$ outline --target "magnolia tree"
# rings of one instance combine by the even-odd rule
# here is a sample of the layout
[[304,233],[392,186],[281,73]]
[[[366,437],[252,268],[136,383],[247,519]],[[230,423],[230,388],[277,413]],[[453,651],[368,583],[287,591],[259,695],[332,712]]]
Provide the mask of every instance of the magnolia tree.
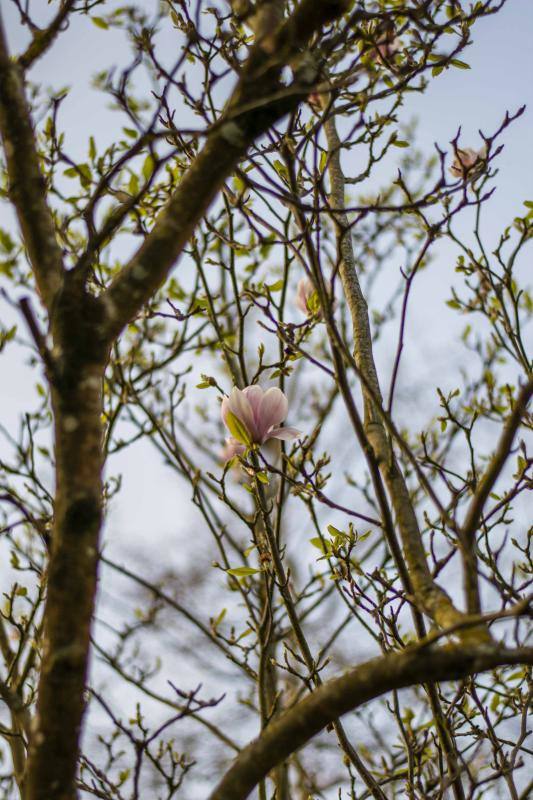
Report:
[[[472,142],[458,136],[426,153],[415,149],[415,128],[401,123],[400,110],[408,93],[420,93],[443,72],[469,66],[462,60],[480,19],[498,12],[506,0],[168,0],[122,4],[105,0],[7,1],[0,37],[1,200],[5,217],[0,235],[2,387],[15,356],[33,373],[18,426],[3,426],[0,450],[0,512],[3,588],[1,615],[2,798],[30,800],[201,798],[221,800],[312,798],[522,798],[529,796],[527,715],[533,647],[527,645],[531,576],[523,502],[531,482],[527,408],[533,387],[524,331],[533,301],[520,281],[533,225],[533,204],[521,196],[499,231],[482,232],[502,145],[521,109],[501,109],[501,123]],[[87,117],[81,146],[61,120],[69,89],[38,86],[39,67],[62,42],[89,29],[102,43],[115,36],[117,62],[94,75],[94,85],[114,109],[112,134]],[[145,557],[101,534],[106,517],[121,508],[120,473],[129,469],[154,497]],[[420,364],[409,357],[421,304],[429,303],[435,324],[424,329],[425,352],[439,353],[441,321],[454,365],[451,389],[437,362]],[[175,482],[174,536],[163,538],[158,510],[161,488],[144,465],[152,448]],[[447,280],[413,302],[419,284],[445,252]],[[127,527],[136,515],[134,498],[122,516]]]

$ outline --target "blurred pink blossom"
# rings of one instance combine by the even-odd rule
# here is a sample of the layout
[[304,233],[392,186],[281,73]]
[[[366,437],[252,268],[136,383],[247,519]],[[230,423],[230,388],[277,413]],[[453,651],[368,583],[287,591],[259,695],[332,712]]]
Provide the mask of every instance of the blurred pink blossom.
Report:
[[381,36],[377,41],[376,46],[371,48],[367,53],[368,57],[371,61],[375,61],[383,64],[387,61],[390,61],[395,54],[401,49],[401,40],[393,35],[389,32]]
[[252,385],[240,390],[234,386],[229,396],[223,399],[221,407],[222,420],[233,437],[227,442],[235,449],[238,445],[247,446],[253,443],[262,444],[271,439],[291,440],[299,436],[300,432],[296,429],[291,427],[281,427],[281,423],[285,420],[288,410],[288,402],[283,392],[277,388],[271,388],[266,391],[256,385]]
[[456,178],[464,178],[470,170],[484,160],[485,156],[485,149],[478,152],[470,148],[460,149],[458,148],[455,152],[455,158],[449,170],[452,175]]
[[309,104],[314,111],[318,113],[321,109],[321,95],[317,92],[311,92],[307,98]]
[[308,277],[303,277],[298,281],[295,300],[295,304],[300,311],[307,316],[311,316],[319,311],[317,300],[318,300],[316,291],[311,281]]
[[242,444],[232,437],[230,437],[225,440],[225,444],[220,453],[220,461],[225,464],[237,455],[242,455],[246,449],[245,445]]

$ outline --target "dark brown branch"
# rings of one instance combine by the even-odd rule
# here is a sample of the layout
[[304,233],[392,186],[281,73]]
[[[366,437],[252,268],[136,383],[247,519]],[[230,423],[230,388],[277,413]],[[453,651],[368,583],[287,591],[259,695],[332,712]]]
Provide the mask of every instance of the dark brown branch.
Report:
[[19,305],[21,311],[36,347],[39,354],[46,367],[50,379],[53,383],[55,376],[55,369],[53,360],[49,349],[46,344],[45,338],[41,332],[33,311],[30,299],[29,297],[25,297],[20,300]]
[[36,31],[32,40],[24,53],[18,59],[18,63],[22,69],[26,70],[47,51],[61,30],[69,15],[72,10],[76,0],[63,0],[60,9],[48,27],[44,29]]
[[61,285],[63,269],[61,251],[56,239],[53,218],[45,199],[45,183],[41,172],[30,111],[26,101],[20,69],[10,58],[0,17],[0,132],[2,139],[9,181],[9,193],[16,210],[24,241],[35,276],[38,288],[45,305],[50,309],[54,298]]
[[267,727],[262,734],[240,753],[222,780],[210,796],[210,800],[245,800],[260,780],[264,779],[275,766],[281,763],[305,744],[334,720],[373,699],[393,690],[426,682],[455,680],[502,665],[533,664],[533,648],[523,648],[512,650],[497,647],[462,644],[451,648],[431,648],[416,646],[402,652],[382,656],[358,666],[346,674],[323,685]]

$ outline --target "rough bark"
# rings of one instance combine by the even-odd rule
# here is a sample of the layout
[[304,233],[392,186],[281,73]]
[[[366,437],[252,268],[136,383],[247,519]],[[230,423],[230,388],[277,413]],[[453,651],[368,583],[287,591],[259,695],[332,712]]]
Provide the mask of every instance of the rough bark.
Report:
[[296,751],[338,717],[387,692],[430,680],[437,681],[455,680],[505,664],[533,664],[533,648],[512,650],[482,645],[462,645],[449,648],[425,648],[418,646],[402,652],[376,658],[357,667],[340,677],[325,684],[268,726],[263,733],[238,755],[232,766],[210,796],[209,800],[245,800],[260,780],[279,763]]

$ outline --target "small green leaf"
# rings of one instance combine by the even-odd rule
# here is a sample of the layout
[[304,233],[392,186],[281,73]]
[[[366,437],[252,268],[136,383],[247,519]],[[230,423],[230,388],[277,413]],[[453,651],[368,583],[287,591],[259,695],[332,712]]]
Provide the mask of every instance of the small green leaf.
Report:
[[284,180],[288,181],[288,172],[287,167],[279,160],[275,160],[273,166],[276,171]]
[[324,554],[328,553],[327,552],[327,548],[320,537],[315,537],[311,539],[310,538],[310,543]]
[[144,161],[142,169],[142,174],[146,181],[151,177],[154,170],[155,163],[154,159],[150,153]]
[[213,620],[212,624],[213,628],[217,628],[226,616],[227,610],[226,608],[223,608],[216,618]]
[[92,17],[91,19],[94,25],[95,25],[100,28],[105,30],[109,29],[109,24],[103,18],[99,17]]
[[262,484],[268,485],[269,483],[268,475],[264,472],[259,472],[255,474],[257,478]]
[[[118,786],[121,786],[128,778],[130,774],[131,770],[129,768],[119,772],[119,781]],[[133,720],[133,724],[137,721]],[[131,719],[130,722],[132,722]]]
[[450,62],[452,65],[460,69],[471,69],[470,65],[465,62],[461,61],[457,59],[452,59]]
[[260,573],[262,571],[255,568],[243,566],[243,567],[232,568],[227,570],[227,574],[237,577],[245,577]]
[[282,290],[284,283],[283,279],[281,279],[271,284],[266,284],[266,285],[270,292],[276,292]]
[[407,148],[411,145],[409,143],[403,140],[398,140],[396,139],[390,143],[396,147],[403,148]]

